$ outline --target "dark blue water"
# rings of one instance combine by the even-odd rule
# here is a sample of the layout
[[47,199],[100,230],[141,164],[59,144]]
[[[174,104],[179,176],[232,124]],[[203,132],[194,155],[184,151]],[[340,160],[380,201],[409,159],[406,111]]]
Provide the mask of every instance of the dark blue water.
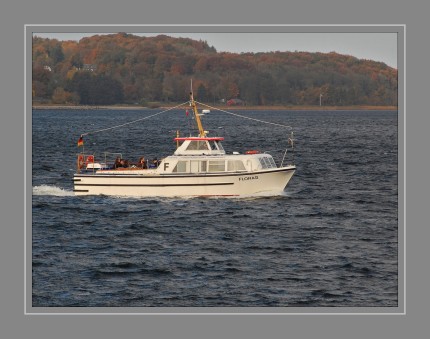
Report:
[[[72,191],[72,177],[75,170],[76,143],[81,133],[120,124],[144,117],[157,111],[120,111],[106,110],[74,111],[34,110],[32,120],[33,187],[32,208],[32,257],[32,306],[166,306],[184,307],[193,306],[281,307],[286,306],[341,306],[345,307],[398,306],[398,175],[397,112],[388,111],[282,112],[272,111],[240,112],[245,115],[294,127],[296,172],[283,195],[273,197],[168,199],[164,198],[120,198],[99,196],[74,197]],[[142,155],[148,158],[170,155],[175,148],[173,138],[178,128],[184,133],[188,133],[189,123],[183,110],[168,113],[122,128],[85,137],[85,150],[99,154],[104,151],[122,152],[125,159],[136,160]],[[248,148],[271,152],[279,162],[287,145],[289,130],[242,119],[213,111],[202,120],[211,135],[224,135],[226,151],[244,151]]]

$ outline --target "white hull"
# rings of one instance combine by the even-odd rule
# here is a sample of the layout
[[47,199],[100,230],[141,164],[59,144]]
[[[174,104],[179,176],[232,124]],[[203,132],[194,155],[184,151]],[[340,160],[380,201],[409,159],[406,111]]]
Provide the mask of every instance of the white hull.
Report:
[[267,194],[278,194],[282,193],[295,171],[295,166],[286,166],[286,167],[262,170],[253,172],[210,174],[157,174],[150,170],[128,171],[118,174],[107,173],[87,174],[74,174],[74,195],[104,195],[145,197],[158,196],[166,197],[185,196],[233,196]]

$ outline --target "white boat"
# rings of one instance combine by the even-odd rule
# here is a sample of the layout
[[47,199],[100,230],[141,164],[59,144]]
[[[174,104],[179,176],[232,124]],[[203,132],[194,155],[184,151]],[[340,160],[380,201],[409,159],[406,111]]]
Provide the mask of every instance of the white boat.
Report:
[[277,166],[272,155],[253,150],[240,154],[236,152],[227,155],[222,145],[223,137],[207,137],[208,132],[204,131],[199,114],[191,92],[189,104],[192,108],[199,133],[196,137],[176,137],[177,149],[173,154],[164,158],[153,168],[144,165],[140,166],[114,168],[107,160],[97,162],[93,155],[78,154],[77,165],[77,172],[73,177],[75,195],[103,195],[126,196],[149,197],[153,196],[168,197],[203,196],[228,196],[277,195],[282,193],[296,170],[295,164]]

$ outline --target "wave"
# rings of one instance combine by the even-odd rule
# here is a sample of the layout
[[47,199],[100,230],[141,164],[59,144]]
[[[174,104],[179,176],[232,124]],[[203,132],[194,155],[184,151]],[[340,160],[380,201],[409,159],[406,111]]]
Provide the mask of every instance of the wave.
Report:
[[248,199],[271,198],[286,198],[291,197],[295,194],[290,192],[284,191],[263,191],[258,193],[249,194],[225,196],[221,195],[215,195],[201,196],[197,195],[175,196],[149,196],[129,195],[125,196],[119,195],[101,195],[101,196],[115,199],[134,200],[144,200],[151,201],[155,203],[160,202],[171,202],[188,200],[201,199],[213,199],[217,200],[232,199]]
[[34,186],[32,191],[34,196],[35,195],[42,195],[61,196],[74,196],[73,192],[68,190],[66,190],[56,186],[42,185],[38,186]]

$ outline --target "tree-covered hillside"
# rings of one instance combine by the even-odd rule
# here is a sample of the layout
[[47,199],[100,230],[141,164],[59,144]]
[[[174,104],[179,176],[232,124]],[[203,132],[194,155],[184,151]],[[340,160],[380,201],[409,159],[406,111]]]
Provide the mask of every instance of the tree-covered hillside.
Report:
[[187,100],[192,78],[197,101],[212,103],[225,102],[231,99],[242,99],[232,102],[243,102],[249,105],[318,105],[321,97],[323,105],[397,105],[397,70],[381,63],[333,53],[283,52],[257,53],[219,53],[204,41],[197,41],[186,38],[174,38],[163,35],[155,37],[140,37],[130,34],[121,33],[84,38],[78,42],[34,37],[32,53],[33,69],[33,100],[61,104],[71,103],[90,105],[102,105],[122,103],[143,104],[153,101],[166,102],[183,102]]

